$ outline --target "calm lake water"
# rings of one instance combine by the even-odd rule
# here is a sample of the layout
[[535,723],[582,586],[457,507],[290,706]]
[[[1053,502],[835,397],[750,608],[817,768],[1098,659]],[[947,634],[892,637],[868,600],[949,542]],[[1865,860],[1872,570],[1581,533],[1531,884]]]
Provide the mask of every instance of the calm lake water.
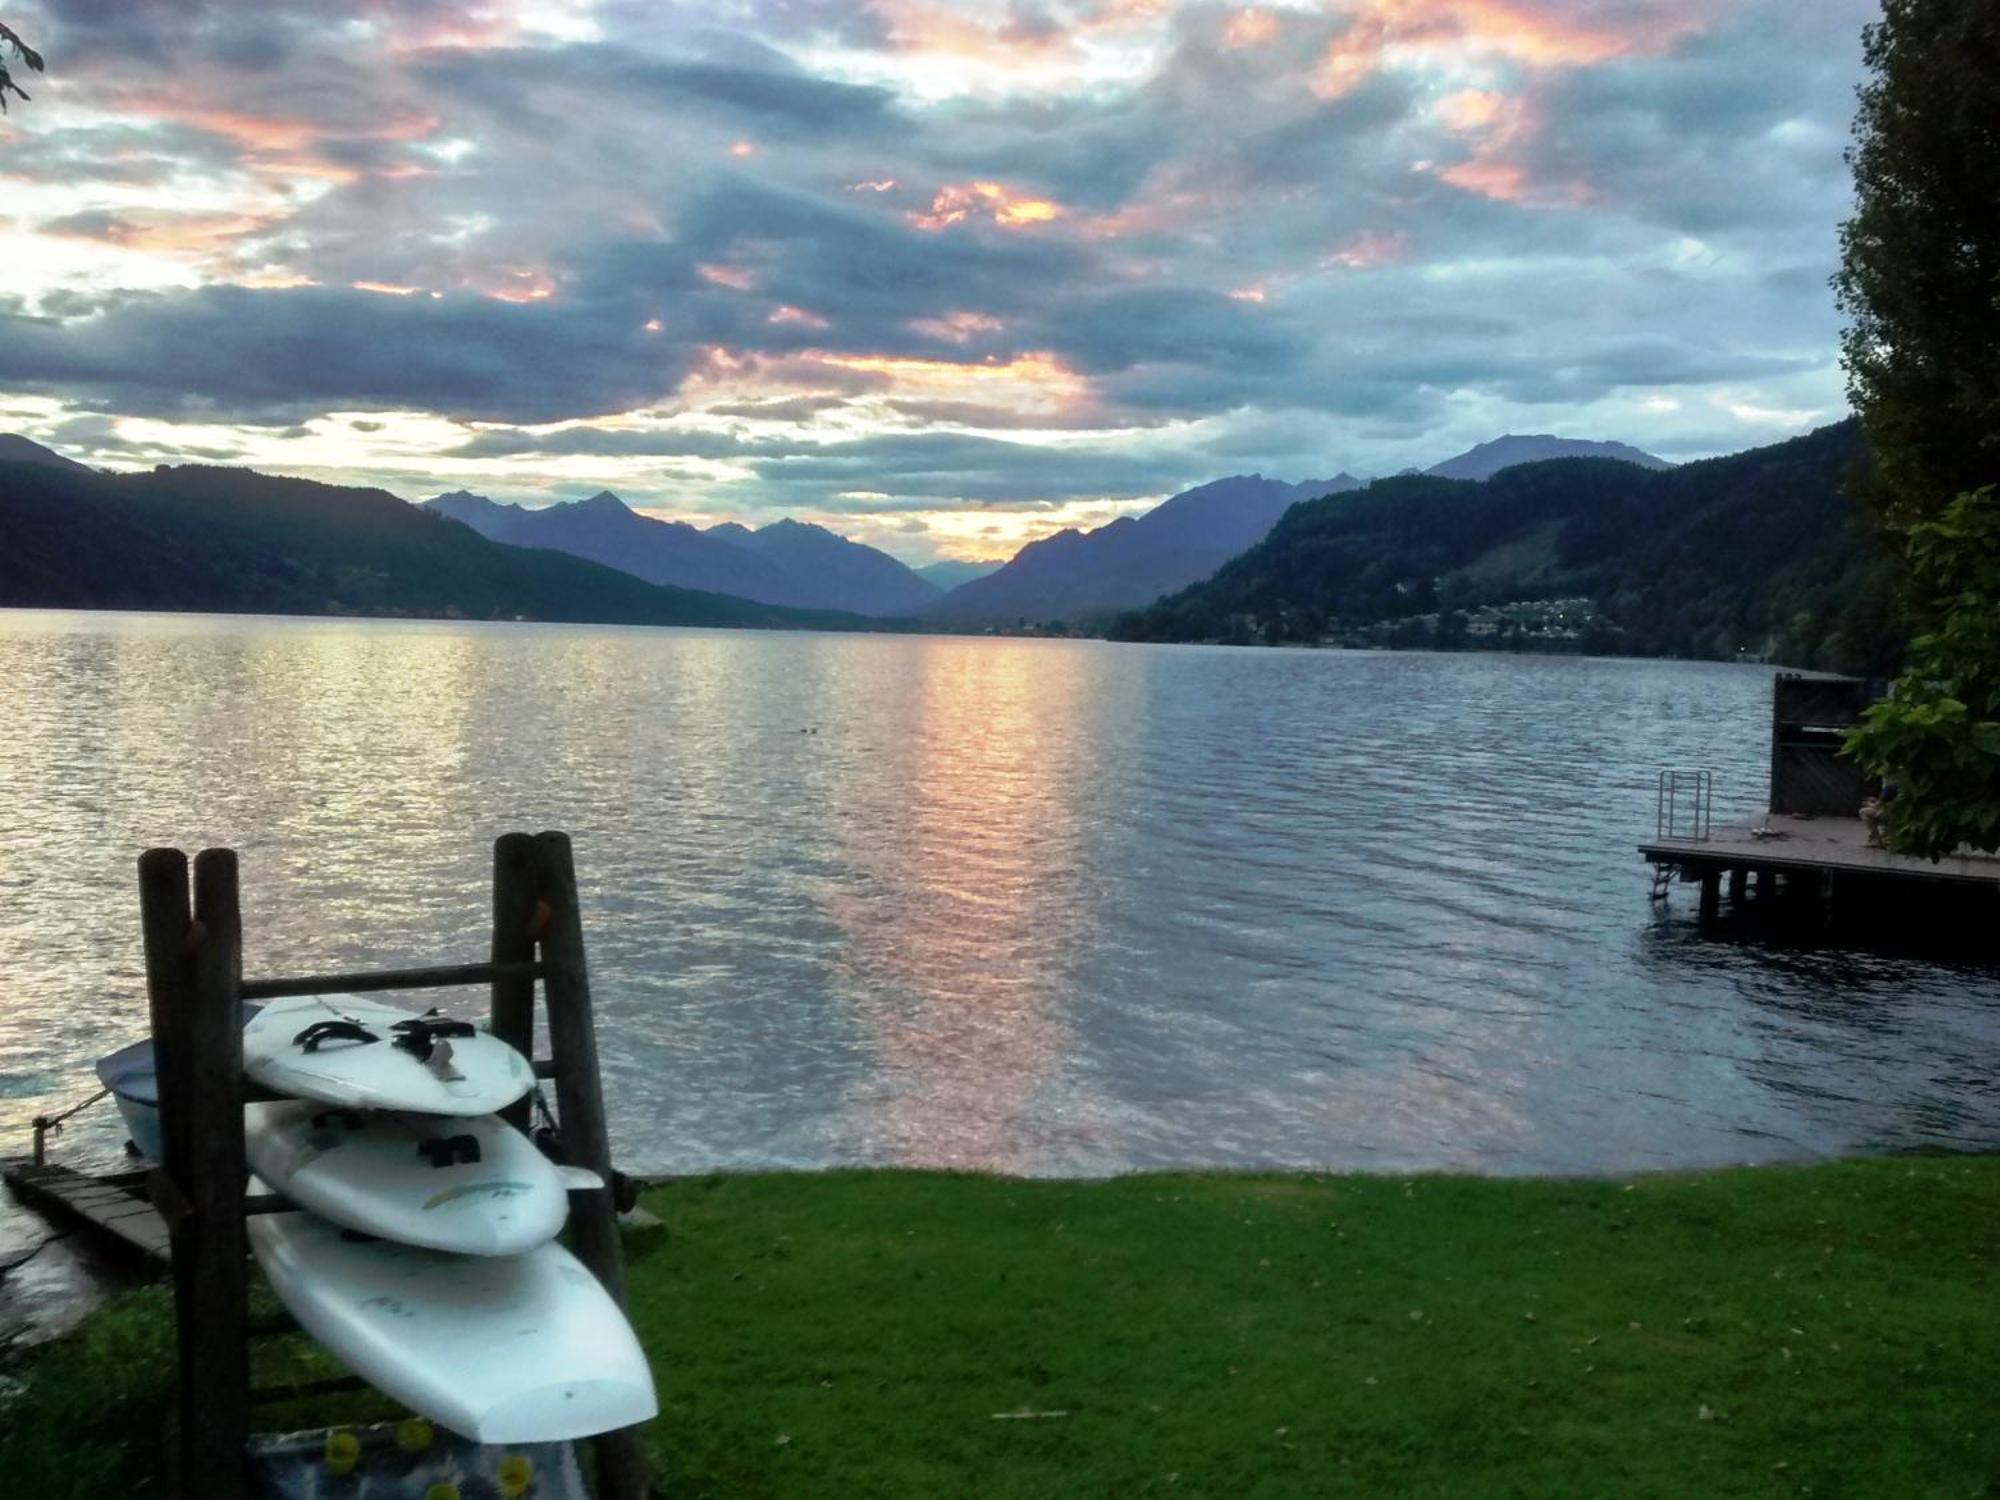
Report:
[[[1634,842],[1652,832],[1654,775],[1663,764],[1715,767],[1719,815],[1753,813],[1765,791],[1768,669],[1579,659],[1141,647],[1076,642],[1,612],[0,1150],[25,1149],[29,1117],[91,1091],[90,1059],[144,1028],[133,858],[148,844],[234,845],[243,857],[248,972],[354,968],[482,956],[492,837],[506,829],[564,827],[575,837],[618,1152],[629,1167],[656,1171],[887,1163],[1092,1175],[1146,1167],[1254,1165],[1576,1174],[1911,1148],[2000,1145],[2000,1010],[1990,969],[1702,939],[1688,894],[1655,911]],[[109,1159],[122,1135],[105,1108],[79,1118],[58,1149]]]

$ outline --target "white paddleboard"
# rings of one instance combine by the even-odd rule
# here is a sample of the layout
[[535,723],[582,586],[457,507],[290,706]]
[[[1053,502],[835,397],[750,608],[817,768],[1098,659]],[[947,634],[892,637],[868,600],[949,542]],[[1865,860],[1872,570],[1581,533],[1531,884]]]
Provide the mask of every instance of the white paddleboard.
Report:
[[482,1443],[525,1443],[573,1439],[642,1422],[658,1414],[658,1400],[646,1360],[624,1316],[593,1275],[567,1250],[553,1242],[513,1257],[456,1256],[381,1240],[359,1240],[311,1213],[260,1214],[247,1221],[250,1241],[267,1279],[302,1327],[359,1375],[392,1399],[453,1432]]
[[341,1226],[402,1243],[463,1254],[506,1255],[522,1253],[557,1236],[567,1218],[569,1188],[600,1185],[594,1173],[555,1165],[526,1136],[492,1116],[464,1117],[354,1110],[317,1101],[291,1100],[246,1105],[245,1135],[249,1169],[292,1202]]
[[514,1048],[482,1031],[438,1037],[421,1023],[444,1023],[449,1018],[418,1014],[360,995],[279,998],[265,1006],[244,1029],[244,1066],[249,1077],[279,1093],[346,1106],[465,1116],[493,1113],[523,1096],[534,1084],[529,1064]]

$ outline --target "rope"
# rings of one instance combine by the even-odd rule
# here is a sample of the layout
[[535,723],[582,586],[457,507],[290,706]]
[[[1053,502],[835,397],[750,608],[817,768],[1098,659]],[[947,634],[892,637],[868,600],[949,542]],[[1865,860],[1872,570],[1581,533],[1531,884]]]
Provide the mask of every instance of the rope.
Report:
[[45,1129],[56,1129],[60,1127],[61,1122],[103,1099],[112,1092],[107,1085],[88,1098],[77,1104],[56,1114],[37,1117],[34,1123]]

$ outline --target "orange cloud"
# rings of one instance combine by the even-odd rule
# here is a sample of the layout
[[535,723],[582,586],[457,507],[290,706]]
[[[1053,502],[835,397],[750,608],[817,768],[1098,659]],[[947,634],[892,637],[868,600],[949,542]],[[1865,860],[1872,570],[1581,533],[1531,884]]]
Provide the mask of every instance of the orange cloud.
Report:
[[1527,67],[1545,68],[1590,66],[1632,53],[1659,53],[1702,25],[1721,0],[1651,0],[1620,25],[1585,0],[1349,0],[1347,27],[1329,43],[1315,70],[1312,85],[1324,97],[1339,97],[1379,70],[1391,54],[1453,58],[1498,57]]
[[1045,415],[1053,419],[1091,405],[1095,397],[1091,383],[1052,352],[1030,351],[1005,359],[960,362],[903,357],[820,352],[818,359],[826,367],[871,376],[884,396],[972,402],[1018,414]]
[[1266,45],[1276,39],[1280,31],[1279,18],[1270,11],[1258,9],[1246,9],[1231,12],[1224,22],[1222,37],[1225,46],[1233,50]]
[[1445,124],[1456,131],[1471,132],[1491,126],[1499,119],[1508,102],[1505,96],[1491,91],[1467,89],[1446,96],[1438,101],[1434,111]]
[[893,178],[882,178],[884,179],[858,181],[849,185],[849,190],[879,193],[891,191],[898,186],[897,180]]
[[935,231],[966,222],[977,214],[1003,227],[1016,228],[1053,221],[1063,215],[1065,209],[1054,201],[1020,195],[996,182],[976,181],[962,184],[947,184],[936,193],[928,212],[911,211],[904,216],[917,228]]
[[1470,157],[1435,173],[1439,179],[1465,191],[1499,201],[1572,207],[1591,200],[1589,185],[1579,180],[1536,180],[1524,159],[1544,128],[1543,114],[1532,98],[1478,90],[1463,90],[1440,99],[1433,110],[1442,122],[1470,143]]
[[830,321],[823,316],[792,305],[781,305],[768,316],[767,323],[779,325],[795,325],[817,330],[823,330],[831,327]]

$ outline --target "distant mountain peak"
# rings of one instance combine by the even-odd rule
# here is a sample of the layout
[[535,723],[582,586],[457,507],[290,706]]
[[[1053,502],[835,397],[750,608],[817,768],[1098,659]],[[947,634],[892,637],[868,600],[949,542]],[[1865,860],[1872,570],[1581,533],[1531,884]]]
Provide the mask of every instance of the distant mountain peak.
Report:
[[633,513],[630,506],[614,493],[606,489],[598,492],[581,501],[570,502],[581,511],[594,514],[623,513]]
[[1201,580],[1267,535],[1292,504],[1359,485],[1346,477],[1294,485],[1258,474],[1222,477],[1177,493],[1140,516],[1122,516],[1088,532],[1067,528],[1025,545],[1002,569],[961,583],[926,614],[957,623],[1010,622],[1018,618],[1082,620],[1137,606]]
[[1600,458],[1632,463],[1647,469],[1660,470],[1673,467],[1669,462],[1622,442],[1565,438],[1547,434],[1508,434],[1480,444],[1421,472],[1434,477],[1480,481],[1517,464],[1564,458]]
[[91,472],[89,467],[54,450],[18,434],[0,434],[0,462],[32,463],[74,471]]

